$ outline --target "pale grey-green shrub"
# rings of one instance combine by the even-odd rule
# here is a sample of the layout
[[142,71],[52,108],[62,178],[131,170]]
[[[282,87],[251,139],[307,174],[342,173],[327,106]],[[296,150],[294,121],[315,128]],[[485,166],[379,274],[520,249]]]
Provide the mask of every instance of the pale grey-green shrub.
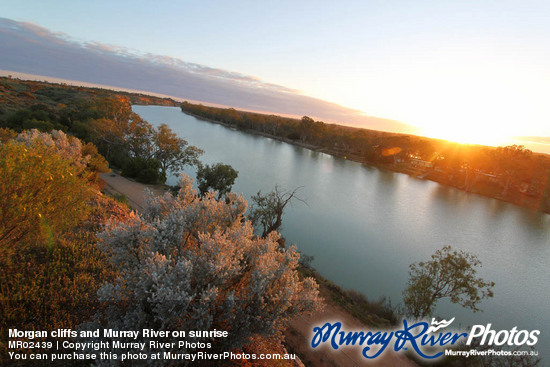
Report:
[[[96,320],[87,328],[110,328],[120,330],[140,330],[148,328],[158,330],[228,330],[229,338],[197,340],[214,344],[211,350],[225,351],[243,346],[254,335],[279,335],[288,320],[296,315],[317,309],[319,302],[317,285],[313,279],[300,279],[296,271],[299,255],[294,247],[282,249],[277,242],[279,235],[274,231],[265,238],[255,237],[251,224],[243,217],[248,204],[242,197],[230,192],[224,200],[216,200],[215,193],[208,193],[201,199],[192,187],[191,179],[184,175],[181,180],[179,193],[175,196],[169,194],[159,197],[149,196],[143,212],[135,215],[125,222],[111,223],[100,236],[103,249],[108,252],[120,275],[114,283],[106,284],[99,291],[100,300],[109,303],[109,307],[97,314]],[[179,354],[186,351],[178,348]]]

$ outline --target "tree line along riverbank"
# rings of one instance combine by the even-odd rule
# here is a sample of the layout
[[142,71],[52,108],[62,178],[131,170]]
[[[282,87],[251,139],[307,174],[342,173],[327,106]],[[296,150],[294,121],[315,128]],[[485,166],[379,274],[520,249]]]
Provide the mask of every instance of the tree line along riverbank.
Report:
[[181,106],[182,111],[196,117],[219,123],[244,131],[258,134],[361,163],[379,167],[421,178],[430,180],[466,191],[509,202],[521,206],[550,213],[550,155],[534,153],[522,146],[491,147],[487,146],[462,144],[436,139],[404,134],[384,132],[325,123],[306,116],[299,119],[236,110],[232,108],[221,108],[183,102]]

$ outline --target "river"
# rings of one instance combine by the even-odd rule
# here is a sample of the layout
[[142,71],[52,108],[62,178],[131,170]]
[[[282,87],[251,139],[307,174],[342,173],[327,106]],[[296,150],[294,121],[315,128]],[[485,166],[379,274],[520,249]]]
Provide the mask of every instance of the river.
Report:
[[[297,193],[308,205],[295,201],[284,215],[282,231],[288,242],[295,243],[301,251],[314,257],[313,265],[327,278],[344,287],[358,290],[372,299],[389,296],[394,304],[401,301],[401,293],[407,282],[409,264],[430,258],[434,251],[447,245],[477,254],[483,265],[478,274],[486,280],[495,282],[494,297],[481,303],[484,312],[474,313],[445,301],[438,305],[436,314],[446,319],[457,317],[454,325],[491,324],[493,329],[541,330],[536,348],[547,361],[550,357],[550,312],[548,308],[550,291],[550,215],[538,213],[503,202],[443,186],[431,181],[416,179],[406,175],[370,167],[260,136],[245,133],[186,115],[178,107],[134,106],[133,110],[155,126],[164,122],[191,144],[206,150],[201,159],[205,163],[223,162],[234,167],[240,173],[232,189],[248,198],[259,190],[266,192],[272,190],[276,184],[287,189],[301,187]],[[176,178],[171,176],[167,183],[176,184]],[[186,171],[194,176],[193,169]]]

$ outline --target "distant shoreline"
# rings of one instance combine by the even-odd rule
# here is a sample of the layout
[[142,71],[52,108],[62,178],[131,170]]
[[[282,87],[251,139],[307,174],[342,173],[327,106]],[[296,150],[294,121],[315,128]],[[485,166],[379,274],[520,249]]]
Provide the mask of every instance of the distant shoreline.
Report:
[[[237,129],[239,131],[250,134],[262,136],[307,149],[318,152],[328,154],[335,157],[359,163],[363,165],[405,174],[420,179],[426,179],[448,187],[452,187],[459,190],[489,198],[498,200],[529,209],[538,211],[550,215],[550,210],[544,211],[538,210],[534,202],[526,201],[521,202],[523,205],[501,197],[496,197],[485,195],[481,193],[471,191],[454,185],[450,185],[432,178],[427,174],[421,174],[413,170],[407,169],[399,169],[399,167],[389,164],[377,164],[365,163],[361,157],[356,157],[352,155],[347,156],[343,156],[339,153],[326,148],[320,148],[313,145],[289,139],[263,132],[258,131],[251,129],[241,130],[243,129]],[[187,111],[180,111],[199,120],[202,120],[218,124],[231,129],[236,129],[234,126],[223,122],[196,115]],[[539,154],[546,154],[544,153],[536,153]]]

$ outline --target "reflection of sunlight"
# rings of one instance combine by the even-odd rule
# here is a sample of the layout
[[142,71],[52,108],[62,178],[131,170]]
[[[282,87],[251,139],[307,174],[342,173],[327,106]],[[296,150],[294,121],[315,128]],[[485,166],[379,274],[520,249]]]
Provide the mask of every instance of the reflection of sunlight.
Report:
[[321,157],[323,158],[320,163],[320,167],[322,172],[325,173],[329,173],[333,171],[334,165],[334,161],[332,156],[328,156],[330,157]]

